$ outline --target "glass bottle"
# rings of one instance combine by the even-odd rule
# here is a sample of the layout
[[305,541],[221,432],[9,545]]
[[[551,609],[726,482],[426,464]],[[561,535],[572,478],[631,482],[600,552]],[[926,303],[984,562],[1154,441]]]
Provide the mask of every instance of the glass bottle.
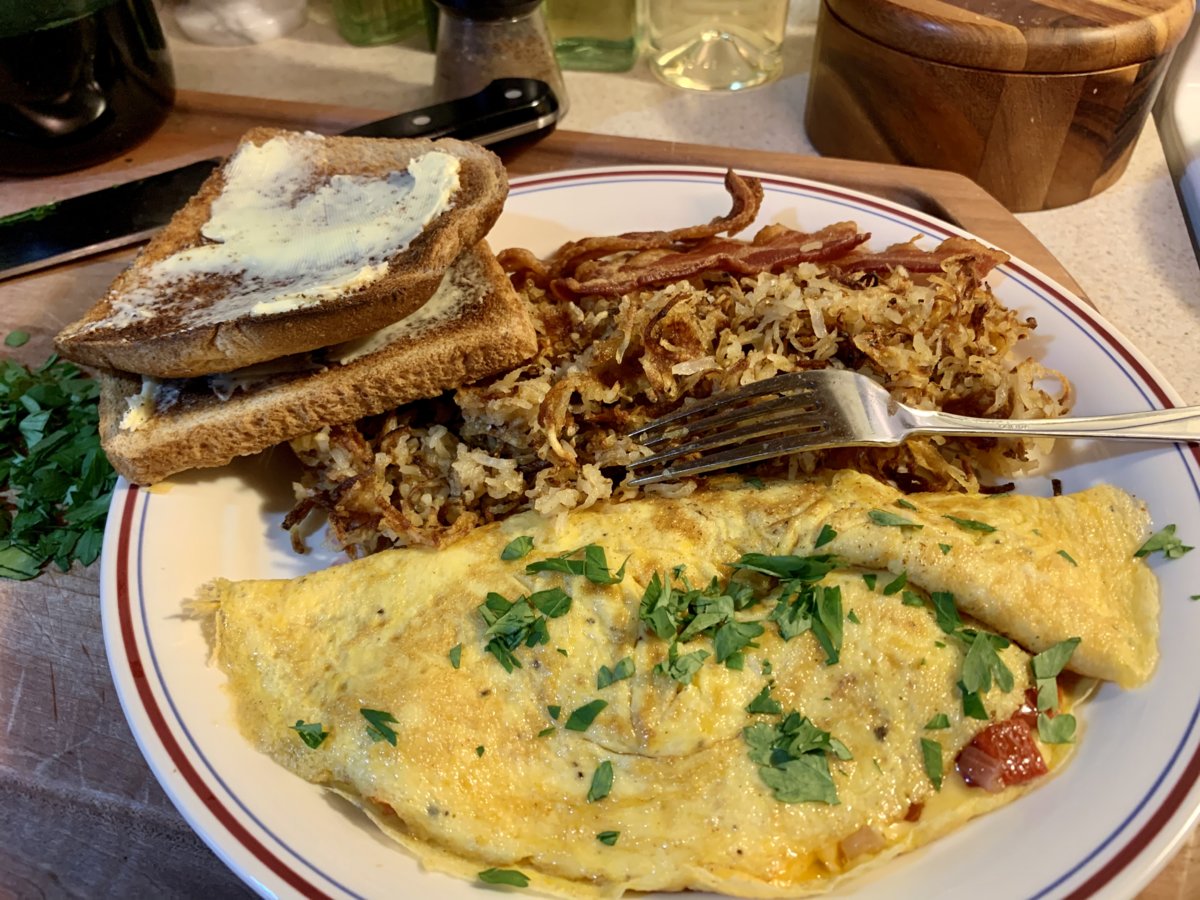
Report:
[[434,86],[435,101],[441,102],[474,94],[498,77],[520,77],[535,78],[548,83],[559,101],[560,115],[565,115],[569,103],[549,33],[538,0],[436,0],[439,11]]
[[777,77],[782,70],[782,46],[787,20],[788,0],[638,0],[639,23],[652,71],[661,79],[675,86],[696,90],[738,90],[763,84]]
[[355,45],[368,46],[395,42],[419,31],[425,24],[425,6],[422,0],[334,0],[333,9],[339,32],[344,39]]
[[46,0],[36,3],[0,3],[0,173],[28,175],[50,174],[84,167],[113,158],[146,138],[162,124],[174,100],[174,74],[166,44],[152,0]]
[[182,0],[173,7],[174,17],[184,35],[195,43],[225,46],[244,45],[263,42],[288,34],[302,26],[307,21],[307,0]]
[[625,71],[631,68],[636,58],[635,39],[635,0],[546,0],[545,11],[548,26],[552,35],[558,61],[563,68],[596,71]]

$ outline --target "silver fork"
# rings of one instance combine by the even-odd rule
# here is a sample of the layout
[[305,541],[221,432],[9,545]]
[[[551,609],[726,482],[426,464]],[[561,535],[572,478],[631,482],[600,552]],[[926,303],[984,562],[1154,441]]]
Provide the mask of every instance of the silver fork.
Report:
[[[846,370],[826,369],[780,375],[725,394],[719,394],[658,419],[629,434],[647,448],[666,448],[626,466],[630,470],[642,472],[625,483],[643,485],[803,451],[846,446],[894,446],[913,435],[929,434],[976,436],[1100,438],[1186,442],[1200,440],[1200,407],[1186,407],[1131,414],[1052,419],[985,419],[911,408],[892,399],[888,391],[867,376]],[[690,457],[675,465],[669,463],[683,457]]]

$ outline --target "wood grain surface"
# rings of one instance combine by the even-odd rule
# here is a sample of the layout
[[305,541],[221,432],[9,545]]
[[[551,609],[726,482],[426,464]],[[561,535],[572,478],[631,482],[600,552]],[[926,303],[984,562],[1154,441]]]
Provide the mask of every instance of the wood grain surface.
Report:
[[1116,68],[1160,57],[1177,45],[1185,34],[1193,12],[1193,0],[950,0],[827,0],[829,8],[847,25],[875,41],[922,58],[965,67],[1011,72],[1056,73],[1085,72]]
[[[0,897],[244,897],[252,894],[199,839],[173,807],[144,762],[122,714],[107,667],[99,610],[99,566],[62,573],[53,570],[30,582],[0,581]],[[799,157],[558,132],[538,144],[506,148],[510,170],[521,173],[622,162],[731,165],[822,179],[880,193],[949,218],[1011,250],[1068,284],[1070,279],[1037,241],[991,198],[960,176]],[[376,112],[185,94],[163,130],[145,145],[107,165],[72,175],[32,181],[0,181],[0,214],[228,150],[247,127],[263,124],[330,130],[349,127],[378,116]],[[18,327],[32,333],[29,344],[5,354],[30,364],[44,360],[58,327],[81,313],[127,261],[131,251],[124,251],[0,283],[0,335]],[[1179,900],[1200,896],[1200,843],[1192,834],[1175,859],[1142,895],[1145,900]]]
[[[990,5],[1006,11],[1002,22],[978,14],[968,22],[965,13],[979,3],[916,3],[843,4],[828,0],[821,8],[805,121],[810,140],[824,155],[944,169],[970,177],[1014,212],[1064,206],[1090,197],[1110,186],[1124,170],[1148,115],[1181,31],[1134,18],[1134,3],[1055,3],[1060,65],[1071,56],[1073,44],[1063,34],[1093,34],[1085,21],[1066,12],[1074,7],[1098,10],[1095,22],[1123,15],[1139,36],[1145,29],[1160,38],[1146,41],[1147,56],[1123,55],[1124,63],[1092,66],[1008,71],[985,52],[993,42],[1007,54],[1033,53],[1036,46],[1019,43],[1041,32],[1019,30],[1015,10],[1037,7],[1044,20],[1049,18],[1049,5],[1026,2]],[[860,9],[854,20],[876,25],[884,11],[902,9],[913,21],[905,23],[912,39],[897,30],[891,43],[854,28],[833,10]],[[1170,21],[1191,19],[1191,0],[1170,4]],[[949,36],[960,53],[951,54],[931,45]],[[964,13],[951,20],[939,15],[947,9]],[[978,58],[967,59],[964,48],[979,48]],[[915,19],[923,14],[931,16],[920,30]],[[1119,46],[1121,30],[1104,47]]]

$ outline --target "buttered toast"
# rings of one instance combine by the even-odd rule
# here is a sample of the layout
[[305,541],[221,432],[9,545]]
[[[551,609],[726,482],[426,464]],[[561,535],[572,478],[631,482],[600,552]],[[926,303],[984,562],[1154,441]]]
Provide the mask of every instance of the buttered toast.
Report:
[[186,469],[217,466],[329,425],[348,422],[512,368],[532,356],[537,344],[531,315],[483,241],[456,259],[429,300],[409,316],[369,335],[320,350],[231,373],[184,380],[161,380],[123,373],[101,373],[100,432],[104,448],[116,471],[134,483],[150,484]]
[[80,363],[163,378],[185,378],[219,373],[357,338],[397,321],[418,308],[434,293],[451,263],[487,235],[507,197],[507,178],[498,157],[479,146],[455,140],[391,140],[336,137],[259,128],[247,133],[232,156],[154,239],[84,317],[58,334],[59,353]]

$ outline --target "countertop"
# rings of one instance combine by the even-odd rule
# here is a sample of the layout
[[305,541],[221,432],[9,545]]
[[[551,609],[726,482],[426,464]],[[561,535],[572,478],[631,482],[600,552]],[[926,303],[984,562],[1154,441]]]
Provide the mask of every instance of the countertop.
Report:
[[[0,584],[0,666],[21,668],[14,690],[0,697],[0,846],[0,897],[147,896],[247,896],[249,890],[209,851],[175,811],[148,769],[104,794],[89,787],[83,771],[138,752],[125,724],[112,714],[113,690],[105,661],[94,597],[95,572],[78,570],[42,575],[50,599],[32,608]],[[1067,208],[1017,216],[1065,266],[1100,311],[1163,371],[1186,403],[1200,404],[1200,370],[1193,347],[1200,336],[1200,274],[1155,128],[1152,123],[1144,130],[1127,171],[1116,185],[1094,198]],[[642,63],[622,74],[564,73],[572,105],[563,126],[577,131],[813,155],[802,124],[815,27],[815,0],[792,0],[783,77],[773,84],[737,95],[686,93],[657,82]],[[399,111],[429,103],[434,59],[421,40],[374,48],[349,47],[335,32],[327,0],[313,0],[307,25],[288,36],[248,47],[212,47],[187,42],[165,16],[180,88]],[[1170,866],[1143,894],[1144,900],[1183,900],[1198,883],[1190,870],[1200,855],[1200,843],[1193,836]],[[81,684],[55,690],[55,671],[73,671]],[[53,728],[56,753],[45,755],[46,731]],[[43,781],[65,786],[57,794],[38,787]],[[31,623],[36,623],[40,636],[31,656]],[[26,688],[34,683],[51,685],[49,693]]]

